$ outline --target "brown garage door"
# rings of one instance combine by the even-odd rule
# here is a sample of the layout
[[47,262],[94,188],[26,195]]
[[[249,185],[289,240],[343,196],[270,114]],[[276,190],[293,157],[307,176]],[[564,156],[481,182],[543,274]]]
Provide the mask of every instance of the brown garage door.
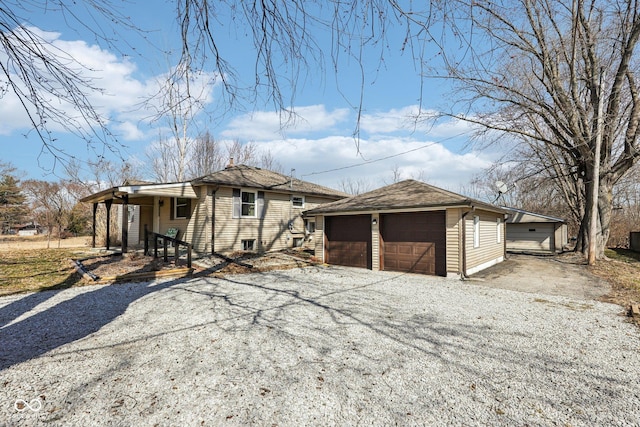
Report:
[[381,243],[382,247],[381,268],[385,270],[420,273],[425,274],[446,276],[446,217],[444,211],[386,214],[381,215],[380,220]]
[[370,215],[352,215],[350,216],[334,216],[325,218],[325,231],[327,240],[325,246],[325,258],[327,263],[331,264],[365,268],[371,268],[371,219]]

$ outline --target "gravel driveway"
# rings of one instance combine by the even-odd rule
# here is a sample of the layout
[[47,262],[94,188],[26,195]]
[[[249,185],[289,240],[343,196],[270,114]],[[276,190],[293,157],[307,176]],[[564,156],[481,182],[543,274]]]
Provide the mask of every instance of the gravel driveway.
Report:
[[257,274],[109,286],[96,286],[0,298],[0,425],[112,425],[116,426],[285,425],[572,425],[640,425],[640,331],[620,316],[621,307],[594,301],[492,288],[434,277],[331,267],[315,267]]

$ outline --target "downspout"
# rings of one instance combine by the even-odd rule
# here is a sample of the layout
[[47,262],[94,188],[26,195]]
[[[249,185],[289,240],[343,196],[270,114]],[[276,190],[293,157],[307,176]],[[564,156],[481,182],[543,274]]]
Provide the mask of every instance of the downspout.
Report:
[[461,277],[461,280],[468,280],[467,272],[466,251],[466,216],[474,210],[474,208],[472,205],[472,209],[463,213],[461,218],[462,232],[462,258],[461,262],[462,268],[460,273]]
[[[214,187],[210,192],[212,200],[211,213],[211,254],[215,254],[215,228],[216,206],[216,193],[219,187]],[[233,158],[230,160],[233,161]]]
[[504,246],[503,251],[503,256],[506,261],[507,257],[507,245],[506,226],[508,215],[509,214],[504,214],[503,217],[502,225],[503,229],[501,231],[503,239]]

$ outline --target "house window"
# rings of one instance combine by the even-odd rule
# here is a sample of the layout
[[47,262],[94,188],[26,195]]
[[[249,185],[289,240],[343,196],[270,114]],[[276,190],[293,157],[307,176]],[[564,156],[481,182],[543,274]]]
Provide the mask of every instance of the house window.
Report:
[[473,219],[473,240],[474,248],[478,248],[480,245],[480,220],[479,216],[474,216]]
[[315,233],[316,229],[316,222],[311,220],[305,220],[305,228],[308,234],[309,233],[310,234]]
[[292,206],[298,208],[304,208],[304,203],[305,201],[303,196],[292,196],[291,198]]
[[293,246],[294,248],[301,247],[303,247],[302,246],[304,239],[300,237],[296,237],[294,238],[293,239]]
[[176,198],[174,205],[174,219],[186,219],[188,215],[189,206],[189,202],[187,198]]
[[252,192],[248,192],[242,191],[241,194],[241,215],[244,217],[256,217],[256,193]]
[[501,243],[501,228],[502,223],[501,218],[497,218],[496,221],[496,241],[497,243]]
[[244,239],[246,240],[241,240],[243,251],[254,251],[255,245],[255,239]]

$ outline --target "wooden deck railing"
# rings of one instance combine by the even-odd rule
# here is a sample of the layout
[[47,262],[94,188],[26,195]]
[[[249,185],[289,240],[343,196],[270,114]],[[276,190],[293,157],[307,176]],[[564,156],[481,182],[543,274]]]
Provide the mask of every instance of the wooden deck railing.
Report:
[[168,243],[173,242],[175,250],[174,259],[174,263],[177,265],[180,253],[179,250],[180,246],[185,246],[187,249],[187,267],[192,268],[192,244],[158,233],[148,231],[145,224],[144,231],[144,253],[149,254],[149,238],[153,239],[153,250],[154,258],[158,258],[158,240],[162,239],[163,258],[164,262],[168,262]]

